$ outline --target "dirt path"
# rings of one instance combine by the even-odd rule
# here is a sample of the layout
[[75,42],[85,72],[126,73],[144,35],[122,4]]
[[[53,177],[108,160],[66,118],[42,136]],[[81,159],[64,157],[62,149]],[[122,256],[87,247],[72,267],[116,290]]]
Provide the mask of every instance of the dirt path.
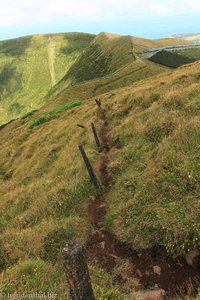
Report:
[[[200,286],[200,277],[198,271],[188,267],[184,259],[174,260],[170,254],[166,253],[165,249],[160,247],[138,253],[132,250],[129,245],[118,240],[117,237],[107,229],[105,225],[106,207],[106,200],[109,193],[112,189],[114,185],[108,171],[108,167],[112,150],[109,145],[109,125],[106,119],[105,111],[102,110],[99,114],[102,124],[100,135],[102,146],[102,151],[100,154],[100,162],[97,167],[97,170],[100,176],[102,187],[102,191],[88,206],[87,213],[88,217],[92,224],[94,229],[86,244],[86,247],[90,264],[96,265],[104,269],[108,272],[112,273],[119,259],[126,261],[126,267],[116,279],[116,281],[122,285],[136,278],[137,278],[142,289],[156,287],[154,286],[164,289],[167,293],[167,299],[177,295],[183,299],[188,292],[188,288],[192,289],[190,293],[192,296],[196,295],[198,286]],[[154,272],[154,267],[158,265],[161,271],[160,275]],[[127,275],[127,265],[129,271]]]
[[53,87],[56,83],[55,74],[55,56],[56,58],[55,49],[55,39],[54,37],[50,37],[49,39],[48,54],[48,59],[49,69],[51,77],[51,82]]

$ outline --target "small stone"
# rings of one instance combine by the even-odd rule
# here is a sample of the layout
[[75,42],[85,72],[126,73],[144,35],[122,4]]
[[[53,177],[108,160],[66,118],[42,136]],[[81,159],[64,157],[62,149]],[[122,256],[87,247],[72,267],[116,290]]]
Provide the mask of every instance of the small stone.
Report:
[[119,257],[113,254],[110,254],[109,256],[115,259],[119,259]]
[[160,276],[161,274],[161,267],[159,266],[153,266],[153,269],[154,273]]
[[105,241],[104,241],[100,243],[101,248],[104,249],[105,249]]
[[157,290],[148,290],[135,292],[130,295],[130,300],[163,300],[165,295],[165,291],[161,289]]
[[200,260],[200,252],[198,250],[194,249],[195,250],[191,250],[186,254],[185,258],[188,265],[190,266],[198,269],[200,264],[199,262]]
[[138,268],[136,271],[140,278],[141,276],[142,278],[142,274],[140,270]]

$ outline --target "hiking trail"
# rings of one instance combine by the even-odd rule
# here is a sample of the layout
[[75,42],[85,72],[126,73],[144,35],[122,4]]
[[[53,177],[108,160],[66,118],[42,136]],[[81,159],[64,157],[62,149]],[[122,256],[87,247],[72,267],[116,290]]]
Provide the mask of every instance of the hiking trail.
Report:
[[[109,164],[112,152],[119,149],[121,145],[110,148],[109,133],[109,124],[106,117],[106,111],[99,107],[98,116],[102,124],[100,132],[100,137],[102,148],[100,154],[100,161],[96,167],[98,173],[101,181],[102,191],[96,197],[92,198],[87,208],[87,215],[90,221],[93,226],[93,230],[86,244],[86,248],[89,262],[92,265],[96,265],[110,273],[114,270],[119,260],[123,260],[128,268],[124,268],[120,275],[115,278],[115,283],[124,284],[134,279],[138,279],[141,289],[155,288],[156,287],[164,289],[167,294],[167,299],[178,295],[184,298],[188,293],[188,286],[192,287],[192,291],[190,292],[190,296],[196,296],[200,282],[200,278],[198,270],[194,270],[187,265],[184,259],[180,258],[175,260],[163,247],[158,247],[148,250],[144,250],[137,253],[126,243],[120,241],[105,225],[106,207],[107,198],[113,187],[114,183],[109,173]],[[154,266],[159,266],[161,271],[159,275],[154,272]]]
[[49,69],[51,77],[51,83],[53,87],[56,83],[55,72],[55,59],[56,55],[55,50],[55,37],[51,37],[49,38],[48,53],[48,59]]

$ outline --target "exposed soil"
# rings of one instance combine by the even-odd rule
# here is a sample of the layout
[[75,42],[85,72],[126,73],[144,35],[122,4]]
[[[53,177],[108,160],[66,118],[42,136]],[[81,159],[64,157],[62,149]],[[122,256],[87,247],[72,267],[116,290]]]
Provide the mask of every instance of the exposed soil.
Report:
[[[177,259],[176,260],[161,247],[152,249],[148,251],[143,251],[139,253],[134,252],[129,245],[118,240],[116,236],[105,227],[106,203],[107,197],[114,185],[108,171],[108,167],[112,150],[109,145],[109,125],[106,119],[106,115],[104,110],[100,109],[101,110],[98,114],[103,124],[100,133],[100,137],[102,146],[102,150],[100,154],[100,161],[95,168],[99,173],[101,180],[102,190],[96,198],[92,199],[87,209],[88,218],[90,219],[94,229],[86,244],[89,263],[100,267],[111,273],[116,266],[117,259],[123,259],[129,262],[128,263],[131,271],[128,277],[137,278],[142,289],[157,287],[164,289],[167,294],[167,299],[171,299],[173,297],[178,295],[181,299],[185,299],[186,295],[195,296],[200,285],[200,272],[188,266],[183,258]],[[123,274],[115,280],[121,284],[125,283]],[[160,274],[154,273],[154,267],[157,266],[160,268]]]
[[51,79],[52,86],[54,86],[56,84],[55,73],[55,65],[54,67],[55,61],[55,55],[56,57],[55,48],[55,37],[51,37],[49,38],[48,55],[48,60],[49,68]]

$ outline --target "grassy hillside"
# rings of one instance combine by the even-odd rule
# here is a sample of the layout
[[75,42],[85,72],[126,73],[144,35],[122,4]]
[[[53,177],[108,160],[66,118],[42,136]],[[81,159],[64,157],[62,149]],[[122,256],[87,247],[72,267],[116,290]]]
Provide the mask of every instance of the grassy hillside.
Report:
[[101,33],[96,37],[85,52],[76,63],[72,66],[63,79],[64,80],[70,79],[72,83],[77,83],[105,76],[111,74],[135,60],[135,56],[132,52],[132,45],[131,41],[129,37],[124,37],[120,36],[115,37],[111,37],[105,33]]
[[133,83],[159,74],[168,70],[168,68],[146,60],[142,60],[138,55],[141,51],[134,44],[131,37],[127,36],[120,36],[104,33],[100,33],[93,41],[83,54],[70,69],[60,82],[53,88],[48,96],[48,99],[52,99],[57,102],[65,98],[70,99],[76,95],[79,97],[89,97],[103,93],[120,87],[127,86]]
[[[198,179],[200,174],[200,168],[198,163],[200,159],[199,152],[200,137],[199,132],[199,68],[200,64],[196,63],[188,67],[183,67],[173,73],[161,76],[157,79],[149,81],[127,89],[117,90],[111,101],[108,96],[104,97],[109,108],[108,112],[112,126],[111,137],[114,142],[118,136],[123,148],[113,154],[110,166],[110,171],[115,180],[115,186],[109,197],[108,204],[107,223],[121,239],[126,241],[138,249],[151,247],[157,244],[164,245],[169,252],[183,253],[189,249],[200,246],[199,227],[199,201],[200,187]],[[118,93],[121,99],[119,102]]]
[[31,110],[41,107],[45,100],[45,96],[50,89],[59,81],[60,81],[70,67],[79,57],[94,37],[94,35],[74,33],[69,33],[65,34],[41,35],[32,36],[0,42],[0,123],[4,123],[14,118],[21,116]]
[[[106,90],[126,85],[145,78],[144,70],[138,70],[143,68],[144,64],[136,56],[144,50],[139,45],[143,47],[155,47],[169,45],[178,45],[186,43],[180,40],[171,39],[149,40],[115,35],[107,33],[102,33],[97,36],[79,33],[65,33],[63,34],[38,35],[0,42],[0,124],[5,123],[26,113],[39,108],[50,99],[50,95],[56,95],[71,84],[75,84],[107,76],[111,76],[108,81],[104,79],[100,85],[107,86]],[[147,76],[151,76],[167,70],[160,67],[146,64],[146,71]],[[101,87],[101,92],[105,89]]]
[[190,49],[179,51],[177,52],[181,55],[187,57],[194,60],[195,61],[200,60],[200,49],[198,48],[196,49]]
[[[0,222],[0,266],[1,270],[0,285],[4,291],[22,291],[49,290],[56,291],[59,299],[67,299],[66,281],[60,258],[60,250],[67,240],[75,239],[89,246],[98,230],[93,223],[90,209],[95,215],[103,204],[105,209],[104,231],[113,235],[106,242],[111,242],[114,233],[118,242],[122,241],[141,254],[155,247],[159,247],[174,255],[182,255],[190,249],[200,248],[199,205],[200,188],[198,179],[200,174],[199,162],[200,126],[199,118],[200,64],[196,63],[171,72],[167,69],[157,77],[140,81],[126,87],[115,89],[118,83],[106,81],[104,85],[98,80],[63,89],[68,82],[62,82],[62,91],[47,105],[40,110],[32,113],[1,128],[0,167],[0,207],[1,211]],[[112,259],[113,267],[109,267],[110,275],[107,274],[108,269],[101,264],[104,256],[95,259],[93,254],[103,249],[97,240],[96,248],[87,247],[92,278],[97,299],[127,299],[127,295],[141,284],[141,279],[132,270],[138,269],[144,278],[147,271],[152,276],[151,270],[155,258],[150,258],[145,264],[149,270],[143,266],[144,256],[138,264],[134,255],[133,262],[118,252],[114,253],[106,248],[105,259]],[[83,145],[93,164],[99,180],[107,190],[98,198],[97,193],[89,180],[78,150],[79,143]],[[90,128],[90,122],[95,122],[99,135],[108,142],[111,148],[109,152],[104,152],[100,155],[94,142]],[[102,104],[106,111],[106,123],[97,109],[94,100],[95,88],[102,99]],[[150,277],[146,286],[157,284],[162,287],[168,287],[161,274],[160,280]],[[180,273],[187,277],[190,272],[181,260]],[[171,275],[168,279],[170,285],[175,284],[178,279]],[[106,166],[108,174],[98,166],[102,159]],[[85,125],[85,129],[77,127],[77,123]],[[109,177],[110,186],[106,186],[106,181]],[[115,79],[123,82],[123,76]],[[99,204],[95,202],[100,200],[105,202]],[[165,268],[171,268],[168,262]],[[156,66],[149,61],[149,66]]]
[[[182,66],[182,65],[191,63],[195,61],[194,57],[195,55],[195,54],[191,57],[186,56],[183,51],[181,51],[178,53],[176,52],[171,52],[163,50],[162,50],[153,55],[149,60],[156,63],[164,65],[168,67],[176,68]],[[190,52],[193,53],[193,51]],[[181,55],[180,53],[181,52]]]
[[169,68],[149,61],[145,61],[136,56],[136,59],[131,62],[126,66],[122,68],[114,73],[101,78],[88,81],[74,85],[68,85],[68,81],[62,80],[51,92],[47,98],[52,100],[44,106],[44,109],[51,109],[55,102],[59,104],[66,100],[64,99],[73,100],[75,96],[75,98],[87,99],[93,96],[97,96],[101,94],[115,89],[121,87],[128,86],[135,82],[144,80],[153,76],[158,76],[160,74],[169,70]]

